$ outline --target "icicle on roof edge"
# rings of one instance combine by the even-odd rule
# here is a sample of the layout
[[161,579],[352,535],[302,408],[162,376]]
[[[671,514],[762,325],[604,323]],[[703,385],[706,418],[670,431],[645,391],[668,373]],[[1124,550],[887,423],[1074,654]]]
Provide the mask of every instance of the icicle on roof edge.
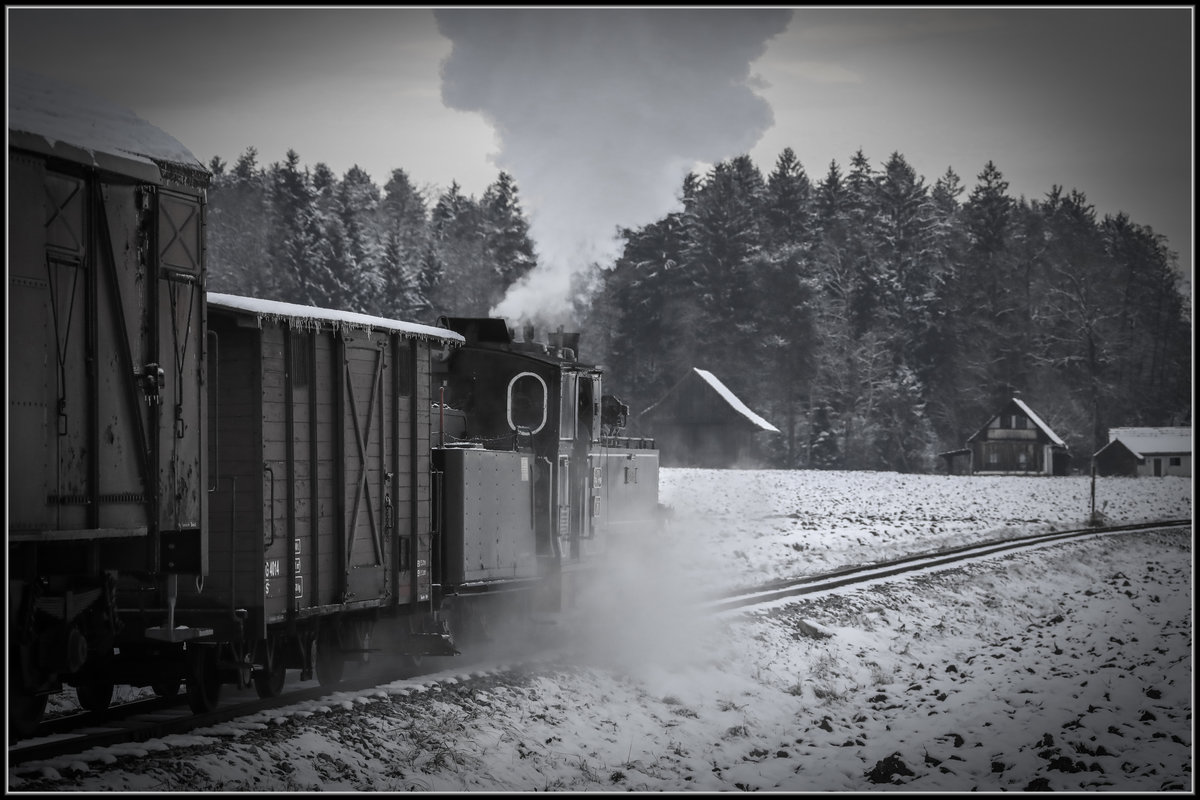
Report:
[[335,330],[352,329],[386,331],[420,339],[435,339],[458,345],[465,344],[465,338],[452,330],[422,324],[395,320],[352,312],[211,292],[207,292],[209,306],[244,312],[255,315],[261,328],[264,319],[275,324],[284,323],[295,329],[319,330],[324,324]]

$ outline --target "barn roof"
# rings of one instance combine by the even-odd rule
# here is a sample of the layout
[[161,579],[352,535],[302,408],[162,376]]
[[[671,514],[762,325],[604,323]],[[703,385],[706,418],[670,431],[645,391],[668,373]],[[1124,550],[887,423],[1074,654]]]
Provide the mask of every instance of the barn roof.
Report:
[[738,398],[715,376],[710,372],[697,368],[693,368],[694,372],[717,392],[720,397],[732,408],[762,430],[778,433],[778,429],[759,415],[752,411]]
[[157,181],[167,176],[181,182],[207,185],[210,173],[187,148],[171,136],[125,108],[77,87],[14,66],[9,71],[8,125],[10,145],[101,168],[144,174],[150,180]]
[[324,324],[336,329],[344,328],[389,331],[415,338],[439,340],[461,345],[465,340],[462,335],[447,329],[416,323],[400,321],[351,312],[218,293],[207,292],[209,306],[243,312],[257,317],[260,327],[264,318],[275,323],[282,321],[294,327],[303,328],[319,327]]
[[1149,454],[1180,453],[1192,453],[1192,427],[1122,427],[1124,428],[1109,428],[1109,443],[1119,441],[1133,453],[1140,457]]

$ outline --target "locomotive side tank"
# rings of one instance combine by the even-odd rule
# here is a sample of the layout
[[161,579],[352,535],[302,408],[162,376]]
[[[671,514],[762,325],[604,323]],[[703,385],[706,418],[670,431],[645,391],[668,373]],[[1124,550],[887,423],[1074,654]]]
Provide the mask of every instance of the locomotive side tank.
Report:
[[74,684],[84,707],[106,707],[121,669],[119,641],[146,644],[159,634],[183,641],[202,632],[175,628],[163,616],[150,622],[147,630],[129,630],[120,623],[118,607],[128,592],[151,591],[164,609],[181,576],[202,576],[206,570],[207,465],[205,460],[204,215],[209,172],[179,142],[129,112],[81,91],[14,68],[9,81],[9,361],[8,586],[10,732],[26,733],[40,720],[48,694]]

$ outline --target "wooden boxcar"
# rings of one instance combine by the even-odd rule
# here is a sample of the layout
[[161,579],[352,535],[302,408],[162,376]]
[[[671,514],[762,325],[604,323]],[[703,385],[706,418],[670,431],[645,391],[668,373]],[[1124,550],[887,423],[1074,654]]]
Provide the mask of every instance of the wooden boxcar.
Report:
[[[117,654],[122,639],[129,641],[128,654],[172,628],[161,615],[150,622],[151,632],[123,625],[118,607],[130,596],[154,597],[152,604],[163,609],[179,575],[202,576],[206,569],[207,464],[205,460],[204,219],[208,172],[179,142],[129,112],[81,91],[15,68],[9,75],[8,330],[9,353],[8,586],[10,732],[26,733],[40,720],[48,694],[75,684],[84,707],[106,707],[121,668]],[[199,633],[182,629],[168,634],[181,641]]]
[[432,577],[429,350],[460,345],[462,338],[449,330],[351,313],[212,293],[208,295],[211,348],[208,390],[211,419],[210,573],[203,583],[181,589],[176,615],[180,620],[213,628],[221,681],[232,681],[235,664],[251,671],[260,695],[277,695],[288,667],[326,683],[338,681],[345,662],[369,653],[377,619],[395,617],[410,637],[398,645],[406,653],[446,652],[447,643],[436,628]]

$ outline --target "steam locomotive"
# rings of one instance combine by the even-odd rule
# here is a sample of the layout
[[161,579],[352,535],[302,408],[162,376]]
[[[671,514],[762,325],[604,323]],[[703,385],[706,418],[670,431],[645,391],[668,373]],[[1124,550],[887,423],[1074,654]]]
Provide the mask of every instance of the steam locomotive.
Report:
[[603,391],[603,369],[578,360],[579,334],[556,331],[540,342],[530,328],[519,341],[504,319],[444,317],[434,326],[205,291],[205,194],[210,175],[178,142],[132,113],[15,69],[10,76],[8,600],[9,734],[16,738],[34,733],[50,696],[70,685],[83,709],[106,709],[117,685],[147,687],[168,698],[183,692],[196,713],[215,708],[224,684],[277,696],[290,668],[325,685],[340,681],[345,666],[381,648],[409,659],[458,653],[462,635],[500,614],[559,609],[574,577],[623,536],[643,536],[658,510],[658,453],[652,440],[623,436],[627,406]]

